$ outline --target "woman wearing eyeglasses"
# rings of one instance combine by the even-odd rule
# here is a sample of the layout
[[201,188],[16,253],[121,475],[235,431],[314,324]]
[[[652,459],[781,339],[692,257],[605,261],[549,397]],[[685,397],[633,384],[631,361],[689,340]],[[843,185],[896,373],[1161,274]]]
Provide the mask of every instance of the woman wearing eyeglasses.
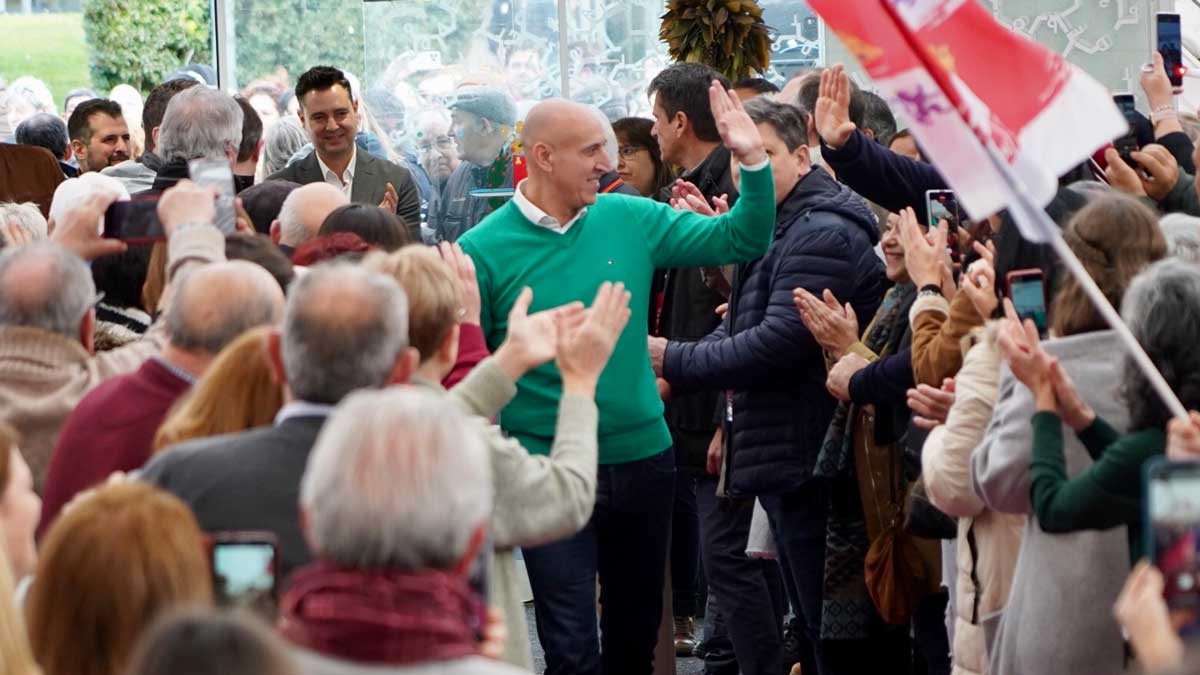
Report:
[[627,116],[612,123],[618,142],[618,157],[617,172],[624,183],[636,189],[639,194],[650,198],[658,194],[674,180],[674,173],[671,168],[663,163],[657,141],[651,134],[653,120]]

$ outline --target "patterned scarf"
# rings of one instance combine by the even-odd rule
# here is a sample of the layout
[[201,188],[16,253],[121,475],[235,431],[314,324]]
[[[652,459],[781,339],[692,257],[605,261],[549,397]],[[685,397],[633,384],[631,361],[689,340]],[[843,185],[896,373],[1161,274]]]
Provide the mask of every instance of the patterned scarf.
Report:
[[402,665],[457,659],[479,654],[473,626],[478,622],[479,602],[472,596],[465,579],[447,572],[428,570],[409,572],[386,570],[361,570],[319,561],[294,573],[290,586],[281,600],[280,621],[283,634],[292,643],[326,656],[364,663]]

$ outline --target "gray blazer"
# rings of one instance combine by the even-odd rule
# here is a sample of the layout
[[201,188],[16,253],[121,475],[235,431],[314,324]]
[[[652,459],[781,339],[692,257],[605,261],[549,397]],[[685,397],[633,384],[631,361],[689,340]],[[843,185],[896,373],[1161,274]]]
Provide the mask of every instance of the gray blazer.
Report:
[[[356,155],[351,201],[357,203],[379,205],[384,199],[387,184],[391,183],[398,196],[396,215],[401,217],[408,230],[410,241],[417,243],[421,242],[420,219],[421,202],[417,188],[408,169],[372,155],[358,147]],[[318,162],[317,154],[315,150],[306,157],[270,176],[267,180],[286,180],[302,184],[323,182],[324,178]]]
[[[990,509],[1001,512],[1029,514],[1008,600],[989,654],[991,675],[1056,675],[1063,673],[1106,675],[1123,671],[1122,636],[1111,609],[1130,569],[1126,528],[1058,534],[1043,533],[1030,507],[1033,397],[1004,364],[1001,369],[998,401],[982,443],[972,451],[972,479],[975,491]],[[1046,352],[1057,357],[1085,400],[1113,427],[1121,431],[1128,426],[1128,411],[1117,390],[1123,379],[1123,350],[1113,331],[1102,331],[1045,341]],[[1063,438],[1068,475],[1074,476],[1094,462],[1071,429],[1064,429]]]

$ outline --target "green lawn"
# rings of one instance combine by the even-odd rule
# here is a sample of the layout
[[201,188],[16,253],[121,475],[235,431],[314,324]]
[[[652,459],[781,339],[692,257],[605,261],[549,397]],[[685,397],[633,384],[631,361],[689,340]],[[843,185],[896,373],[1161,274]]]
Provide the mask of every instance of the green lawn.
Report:
[[68,14],[46,14],[26,15],[0,14],[0,67],[0,75],[10,82],[22,75],[33,75],[42,79],[50,88],[57,106],[61,106],[63,97],[71,89],[90,85],[87,48],[82,27],[82,13]]

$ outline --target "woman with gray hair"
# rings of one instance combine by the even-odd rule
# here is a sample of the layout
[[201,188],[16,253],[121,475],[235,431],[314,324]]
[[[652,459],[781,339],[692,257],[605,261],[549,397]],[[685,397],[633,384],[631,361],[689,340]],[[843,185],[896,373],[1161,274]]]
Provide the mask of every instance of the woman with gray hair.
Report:
[[288,116],[272,127],[266,138],[264,150],[264,175],[270,176],[286,168],[292,156],[309,142],[306,134],[294,117]]
[[1180,212],[1166,214],[1160,220],[1160,227],[1167,242],[1169,254],[1173,257],[1193,263],[1200,263],[1200,218]]
[[[1085,402],[1055,358],[1043,351],[1031,321],[1021,325],[1010,302],[1006,301],[1007,318],[997,341],[1016,378],[1033,392],[1038,409],[1033,418],[1033,445],[1031,502],[1041,528],[1050,534],[1127,526],[1131,560],[1141,559],[1143,552],[1141,470],[1146,461],[1165,453],[1166,427],[1172,415],[1132,357],[1125,356],[1122,398],[1129,409],[1129,430],[1123,434],[1108,424]],[[1184,261],[1168,259],[1152,265],[1134,279],[1124,297],[1122,309],[1123,318],[1182,403],[1189,409],[1200,409],[1200,354],[1194,347],[1200,340],[1200,269]],[[1063,453],[1062,425],[1065,421],[1096,459],[1095,464],[1069,478]]]

